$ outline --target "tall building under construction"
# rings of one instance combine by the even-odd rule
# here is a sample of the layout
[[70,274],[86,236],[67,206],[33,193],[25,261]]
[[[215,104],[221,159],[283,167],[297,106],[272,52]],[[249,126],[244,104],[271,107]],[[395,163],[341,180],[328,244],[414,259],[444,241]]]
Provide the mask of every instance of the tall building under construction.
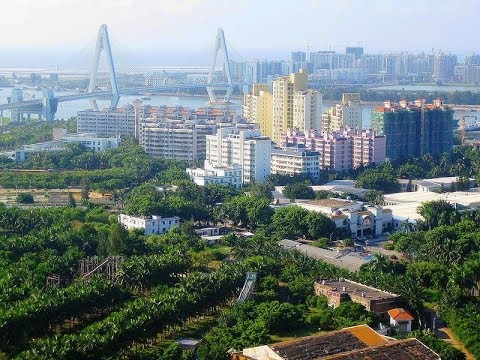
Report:
[[380,135],[386,135],[386,157],[392,161],[425,154],[437,155],[450,152],[453,145],[453,131],[454,127],[453,110],[442,103],[440,99],[435,100],[432,104],[426,104],[424,98],[410,103],[404,99],[397,104],[390,101],[385,101],[383,106],[375,108],[372,114],[372,128]]

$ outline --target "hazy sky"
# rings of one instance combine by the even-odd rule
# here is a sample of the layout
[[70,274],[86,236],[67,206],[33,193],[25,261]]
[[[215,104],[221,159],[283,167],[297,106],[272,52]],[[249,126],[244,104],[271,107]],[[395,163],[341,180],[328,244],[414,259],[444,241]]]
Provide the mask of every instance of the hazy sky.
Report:
[[441,48],[457,53],[480,52],[480,0],[240,0],[1,0],[0,58],[10,58],[26,49],[43,49],[38,58],[52,54],[59,49],[66,49],[70,52],[80,51],[93,43],[99,24],[107,23],[113,44],[126,51],[147,54],[196,54],[202,59],[210,52],[217,27],[223,26],[229,45],[246,59],[253,57],[286,56],[291,49],[305,49],[308,43],[314,49],[324,49],[331,45],[338,51],[349,41],[363,41],[367,53],[404,50],[415,51]]

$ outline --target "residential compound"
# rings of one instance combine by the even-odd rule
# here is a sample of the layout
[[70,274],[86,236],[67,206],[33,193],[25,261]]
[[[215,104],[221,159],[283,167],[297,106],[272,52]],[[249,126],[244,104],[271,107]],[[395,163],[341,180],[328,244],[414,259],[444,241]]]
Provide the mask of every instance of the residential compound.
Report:
[[375,108],[372,114],[372,128],[380,135],[386,135],[386,156],[391,160],[419,156],[425,154],[437,155],[450,152],[453,145],[453,131],[454,127],[453,110],[442,103],[440,99],[435,100],[432,104],[426,104],[424,98],[411,103],[404,99],[397,104],[390,101],[385,101],[383,106]]
[[68,134],[67,129],[55,128],[53,130],[53,140],[47,142],[24,145],[20,148],[13,151],[4,153],[7,156],[18,162],[23,162],[32,154],[40,152],[51,151],[62,151],[66,149],[67,144],[80,144],[87,149],[97,152],[103,151],[109,149],[114,149],[118,147],[121,141],[119,136],[103,137],[99,136],[94,133],[80,133]]
[[422,81],[429,82],[433,80],[448,81],[458,80],[455,73],[456,67],[466,66],[473,67],[480,65],[478,59],[479,55],[475,54],[466,56],[464,62],[460,63],[455,55],[440,51],[415,53],[402,52],[382,54],[371,54],[365,53],[363,47],[357,46],[355,47],[347,47],[344,52],[325,50],[305,52],[299,51],[292,52],[292,59],[279,61],[259,60],[241,63],[231,62],[232,69],[236,69],[234,76],[238,82],[257,83],[266,83],[278,76],[284,76],[304,68],[308,73],[311,83],[366,83],[392,81]]
[[321,123],[321,128],[323,132],[327,132],[339,130],[343,128],[362,129],[362,109],[360,99],[360,95],[357,93],[344,93],[342,96],[342,102],[334,107],[329,108],[322,116]]
[[137,128],[142,120],[147,118],[179,120],[199,120],[212,121],[220,123],[225,122],[234,122],[237,118],[235,111],[208,107],[204,108],[192,109],[180,106],[173,107],[161,106],[140,105],[136,106],[128,105],[122,108],[97,110],[85,110],[77,112],[77,132],[84,132],[95,133],[101,136],[114,136],[118,135],[125,136],[135,136],[139,133]]
[[100,111],[88,110],[78,112],[77,129],[90,129],[89,131],[106,136],[119,135],[137,137],[140,144],[149,155],[187,161],[193,161],[205,158],[205,141],[207,135],[216,133],[217,128],[234,123],[237,119],[235,111],[216,108],[207,108],[191,109],[179,106],[175,107],[157,106],[130,106],[111,111],[107,109]]
[[282,149],[273,149],[271,155],[271,173],[274,174],[288,175],[292,176],[302,174],[306,175],[313,180],[318,180],[320,175],[319,153],[305,148],[305,146],[299,145],[301,146],[290,147],[286,147]]
[[273,80],[273,90],[271,93],[267,84],[258,84],[254,85],[252,93],[244,96],[242,111],[244,117],[250,122],[259,124],[262,135],[270,137],[276,144],[280,143],[281,135],[289,129],[296,127],[306,131],[314,130],[321,131],[322,95],[315,90],[307,89],[308,74],[302,69],[297,73],[293,73],[288,76],[279,77]]
[[243,183],[258,182],[264,182],[270,174],[270,165],[272,146],[270,138],[261,135],[260,131],[251,126],[242,126],[240,125],[221,128],[216,131],[216,134],[206,136],[206,168],[219,168],[224,167],[231,168],[236,165],[241,166],[243,178]]
[[471,84],[476,84],[476,85],[480,84],[480,54],[470,54],[465,56],[465,60],[463,64],[457,65],[454,70],[455,75],[455,79],[460,82]]
[[146,153],[152,156],[186,161],[189,162],[205,158],[206,150],[206,136],[215,133],[219,124],[213,121],[199,120],[177,120],[161,117],[159,118],[147,118],[142,120],[140,124],[140,130],[139,143],[145,149]]
[[371,130],[355,130],[342,128],[338,131],[324,132],[321,136],[315,131],[305,132],[294,130],[288,130],[281,138],[281,144],[286,147],[302,145],[308,149],[319,153],[319,163],[320,169],[328,169],[340,172],[345,172],[362,166],[366,166],[383,162],[386,157],[386,141],[385,136],[380,136],[375,132]]
[[[135,136],[135,110],[132,105],[123,108],[119,108],[114,110],[110,109],[106,109],[98,111],[94,110],[85,110],[77,112],[77,132],[92,132],[102,136]],[[148,109],[144,108],[143,110],[148,113]]]

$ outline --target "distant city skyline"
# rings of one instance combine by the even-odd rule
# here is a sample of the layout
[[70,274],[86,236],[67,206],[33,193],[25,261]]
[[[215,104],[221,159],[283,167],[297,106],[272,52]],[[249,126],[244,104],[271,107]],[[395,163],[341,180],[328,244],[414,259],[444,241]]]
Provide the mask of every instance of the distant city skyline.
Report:
[[254,58],[288,58],[293,50],[306,51],[308,45],[313,50],[323,50],[333,46],[333,50],[344,51],[345,46],[362,42],[366,53],[382,53],[396,51],[420,52],[440,49],[461,55],[480,51],[480,42],[472,41],[480,31],[480,22],[475,20],[480,12],[480,0],[406,0],[401,3],[391,0],[335,0],[299,0],[293,4],[288,0],[264,1],[245,0],[240,2],[216,0],[177,0],[173,2],[164,0],[18,0],[2,3],[3,28],[0,38],[0,66],[42,66],[63,65],[71,57],[76,58],[92,46],[99,26],[103,23],[108,25],[114,48],[120,49],[141,65],[208,65],[212,45],[217,27],[223,27],[232,58],[247,60]]

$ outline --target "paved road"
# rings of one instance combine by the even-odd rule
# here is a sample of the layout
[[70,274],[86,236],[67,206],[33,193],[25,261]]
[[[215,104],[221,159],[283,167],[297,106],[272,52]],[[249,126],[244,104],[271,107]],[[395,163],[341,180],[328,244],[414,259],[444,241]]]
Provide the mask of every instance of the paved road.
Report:
[[458,349],[462,351],[465,355],[466,356],[466,360],[475,360],[475,358],[456,337],[448,327],[443,327],[436,330],[436,335],[443,340],[451,344]]

